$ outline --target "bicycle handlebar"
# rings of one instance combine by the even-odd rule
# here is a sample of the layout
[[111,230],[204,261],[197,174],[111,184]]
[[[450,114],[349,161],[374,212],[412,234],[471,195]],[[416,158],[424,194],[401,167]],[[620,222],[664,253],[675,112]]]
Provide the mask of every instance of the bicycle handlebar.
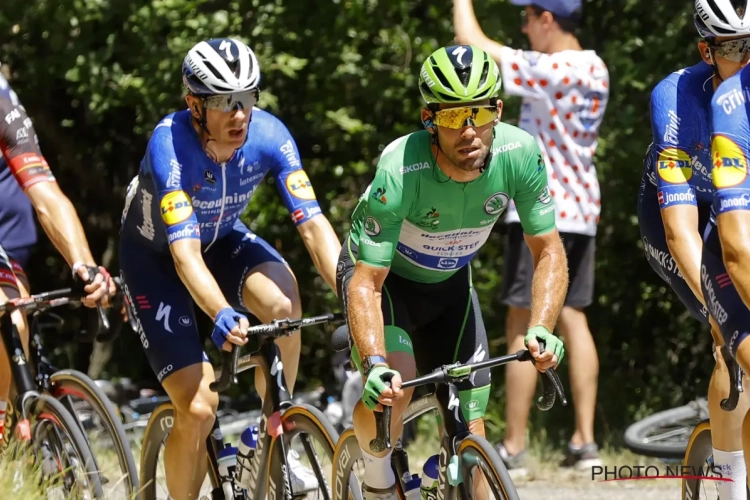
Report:
[[[481,369],[490,368],[516,361],[530,361],[535,362],[529,350],[524,348],[515,353],[480,362],[463,365],[459,363],[444,366],[427,375],[404,382],[400,388],[405,389],[411,388],[432,383],[437,384],[465,380],[474,372]],[[543,395],[536,401],[537,408],[541,411],[547,411],[553,407],[558,395],[562,406],[568,405],[559,375],[551,368],[544,372],[542,377]],[[392,406],[383,405],[383,412],[375,412],[376,436],[369,444],[371,451],[378,453],[390,448],[390,425]],[[390,387],[390,374],[385,374],[388,378],[383,379],[387,387]],[[544,352],[543,344],[540,352]]]
[[[342,313],[329,313],[327,314],[294,320],[289,318],[280,320],[275,320],[268,324],[263,324],[248,328],[247,336],[256,335],[269,335],[273,337],[279,337],[285,335],[289,335],[294,331],[306,327],[327,322],[336,323],[343,322],[344,318]],[[212,392],[223,392],[233,383],[237,383],[236,376],[240,352],[240,347],[232,343],[230,351],[222,350],[222,371],[219,380],[211,383],[209,387]]]
[[[85,295],[83,291],[75,291],[71,288],[65,288],[28,296],[12,299],[0,305],[0,312],[12,312],[16,310],[21,310],[27,312],[34,312],[70,304],[79,304]],[[102,342],[109,340],[112,335],[108,318],[100,301],[97,308],[96,340]],[[120,292],[122,285],[120,278],[115,277],[113,279],[117,286],[117,294],[110,300],[114,300]],[[99,271],[97,268],[89,267],[89,273],[91,277],[90,282],[93,281],[94,277]]]

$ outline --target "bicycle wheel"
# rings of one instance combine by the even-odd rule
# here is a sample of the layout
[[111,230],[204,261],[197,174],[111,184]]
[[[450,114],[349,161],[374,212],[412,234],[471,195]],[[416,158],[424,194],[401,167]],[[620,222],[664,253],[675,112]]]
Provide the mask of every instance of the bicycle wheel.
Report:
[[58,400],[46,394],[41,394],[34,405],[34,418],[31,433],[33,446],[37,451],[37,457],[43,461],[43,468],[51,462],[52,466],[57,469],[57,481],[50,485],[51,488],[64,488],[66,497],[79,498],[104,498],[102,486],[96,462],[86,439],[82,433],[76,420]]
[[[710,424],[708,420],[704,420],[695,427],[689,439],[683,462],[683,465],[689,467],[689,470],[700,476],[713,476],[711,468],[714,464]],[[695,479],[682,479],[682,500],[699,500],[718,499],[718,481]],[[750,489],[747,494],[750,495]]]
[[[282,466],[284,462],[277,439],[272,440],[268,455],[271,459],[268,492],[268,499],[298,498],[302,496],[331,500],[331,490],[327,477],[333,469],[334,448],[339,439],[339,435],[333,426],[320,410],[310,405],[302,404],[292,406],[281,415],[281,422],[285,447],[287,454],[295,454],[293,461],[300,463],[290,464],[292,474],[297,475],[297,481],[291,482],[291,495],[287,496],[284,486],[286,478],[291,476]],[[322,458],[326,459],[324,463],[320,463]],[[304,471],[306,477],[301,477]]]
[[[352,428],[348,428],[340,436],[334,451],[332,476],[334,481],[331,498],[333,500],[362,500],[361,485],[358,476],[362,476],[364,472],[364,465],[360,447]],[[359,474],[354,474],[355,466],[359,462]]]
[[[146,500],[169,499],[163,457],[163,452],[166,441],[174,422],[174,409],[171,403],[163,403],[153,411],[146,427],[143,438],[140,461],[140,471],[141,499]],[[204,496],[211,498],[212,484],[218,484],[214,477],[212,482],[207,483],[208,478],[211,478],[212,469],[209,465],[207,477],[200,490],[199,497]]]
[[121,420],[114,406],[99,387],[86,375],[75,370],[61,370],[51,374],[52,394],[66,406],[68,410],[76,416],[100,465],[103,484],[108,487],[108,498],[125,498],[135,500],[140,498],[137,468]]
[[690,436],[694,428],[702,421],[708,417],[707,403],[705,399],[700,398],[686,405],[656,413],[637,422],[628,427],[624,435],[624,442],[627,448],[638,454],[655,458],[680,459],[684,457]]
[[[474,498],[475,489],[488,487],[494,498],[505,500],[521,500],[510,476],[501,458],[485,438],[475,435],[469,435],[460,442],[457,452],[461,466],[463,482],[459,489],[465,499]],[[477,476],[476,473],[481,473],[484,480]],[[482,498],[490,498],[489,495],[483,495]]]

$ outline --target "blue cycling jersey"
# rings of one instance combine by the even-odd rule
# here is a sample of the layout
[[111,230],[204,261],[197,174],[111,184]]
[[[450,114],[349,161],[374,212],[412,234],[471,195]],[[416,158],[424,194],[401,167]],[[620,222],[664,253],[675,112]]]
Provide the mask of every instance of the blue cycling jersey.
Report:
[[298,225],[321,213],[311,184],[302,167],[296,144],[284,124],[272,114],[254,107],[246,141],[226,163],[218,164],[206,154],[187,110],[169,114],[158,123],[150,140],[137,177],[130,184],[122,219],[124,237],[133,238],[157,250],[163,250],[176,241],[186,238],[199,239],[205,248],[231,233],[234,224],[246,207],[253,193],[268,172],[273,176],[293,221]]
[[713,92],[711,80],[713,73],[712,67],[703,62],[672,73],[655,87],[651,96],[651,114],[653,143],[649,150],[644,169],[644,179],[656,186],[660,209],[679,204],[695,205],[707,210],[711,203],[713,190],[711,175],[710,139],[711,135],[710,105]]
[[748,176],[748,159],[750,152],[750,123],[748,116],[750,109],[750,72],[743,70],[720,85],[712,102],[713,123],[714,129],[712,144],[713,168],[713,182],[716,190],[714,200],[714,211],[718,214],[735,210],[750,210],[750,180]]

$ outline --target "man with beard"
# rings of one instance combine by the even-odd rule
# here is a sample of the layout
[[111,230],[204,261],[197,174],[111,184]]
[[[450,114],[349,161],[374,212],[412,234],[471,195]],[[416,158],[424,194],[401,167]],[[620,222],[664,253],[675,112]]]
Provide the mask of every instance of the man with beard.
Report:
[[[531,320],[525,340],[540,371],[557,366],[564,354],[562,342],[551,333],[563,304],[568,282],[566,255],[555,225],[555,209],[548,189],[546,169],[536,139],[519,128],[500,122],[502,103],[497,96],[501,86],[500,70],[488,53],[474,46],[462,45],[438,49],[423,63],[418,84],[426,106],[420,115],[425,129],[399,138],[384,148],[373,180],[354,211],[352,228],[344,243],[337,267],[337,289],[345,308],[352,341],[352,360],[362,374],[364,386],[362,401],[354,408],[353,425],[365,459],[363,495],[366,500],[396,498],[395,479],[390,463],[391,450],[373,455],[368,444],[376,435],[373,411],[378,404],[393,406],[391,436],[394,441],[402,434],[402,416],[413,390],[401,390],[401,382],[445,364],[478,362],[489,357],[487,339],[469,264],[512,199],[516,203],[527,244],[534,258]],[[472,433],[484,435],[483,417],[490,394],[490,372],[485,370],[458,384],[460,407]]]

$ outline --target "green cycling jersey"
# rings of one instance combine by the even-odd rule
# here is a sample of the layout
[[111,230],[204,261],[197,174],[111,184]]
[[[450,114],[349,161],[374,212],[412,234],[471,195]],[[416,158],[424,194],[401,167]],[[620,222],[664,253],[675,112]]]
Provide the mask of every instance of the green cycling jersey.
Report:
[[555,211],[548,187],[546,169],[537,143],[530,134],[514,126],[502,122],[494,127],[494,137],[487,167],[479,177],[470,182],[453,182],[437,165],[431,147],[430,133],[422,130],[399,138],[385,148],[379,161],[374,179],[362,196],[352,216],[351,241],[358,246],[358,259],[371,266],[387,267],[400,276],[418,282],[433,283],[445,280],[470,261],[486,241],[495,223],[513,199],[526,235],[539,235],[555,228]]

